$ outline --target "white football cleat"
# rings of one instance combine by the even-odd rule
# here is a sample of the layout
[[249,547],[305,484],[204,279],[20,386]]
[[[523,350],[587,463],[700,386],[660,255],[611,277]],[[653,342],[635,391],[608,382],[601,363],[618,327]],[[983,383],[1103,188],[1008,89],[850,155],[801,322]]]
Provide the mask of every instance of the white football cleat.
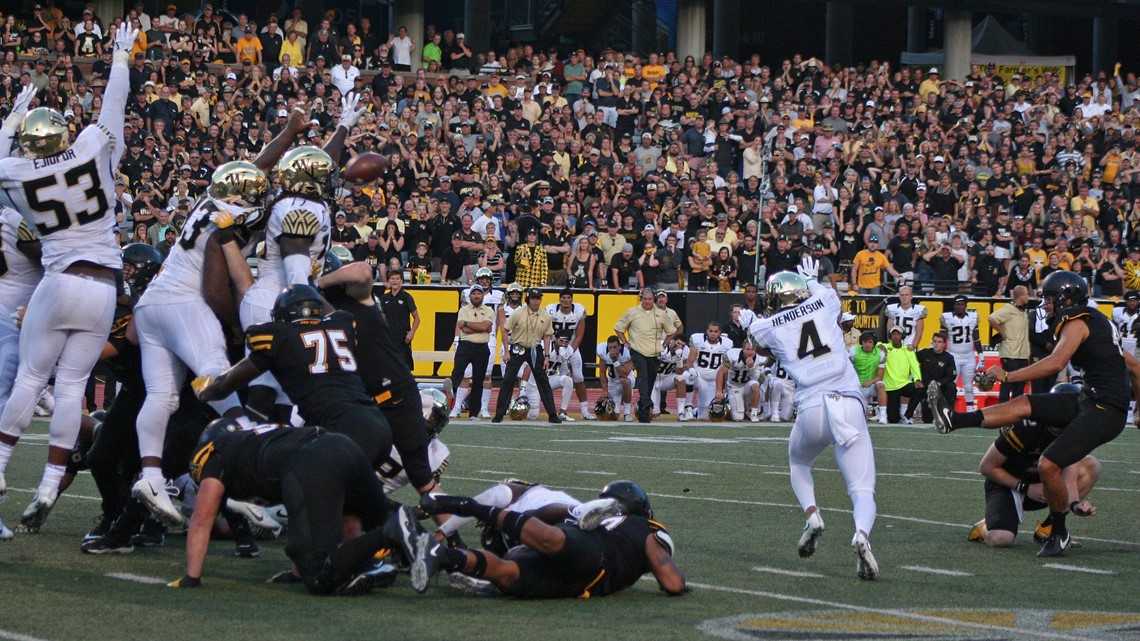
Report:
[[563,422],[575,422],[575,420],[571,417],[564,411],[559,413],[558,418]]
[[808,558],[814,554],[818,540],[822,535],[825,529],[823,520],[818,510],[810,515],[805,524],[802,535],[797,545],[797,552],[801,558]]
[[5,476],[3,472],[0,472],[0,506],[7,500],[6,488],[7,489]]
[[448,584],[449,588],[467,596],[502,596],[502,592],[492,583],[489,581],[472,577],[456,572],[449,573]]
[[620,515],[622,507],[621,503],[612,498],[601,498],[585,502],[576,508],[578,515],[578,527],[584,531],[590,531],[595,529],[607,518]]
[[21,525],[29,532],[37,532],[46,520],[58,497],[58,489],[40,486],[33,500],[24,511],[21,518]]
[[14,534],[12,530],[6,527],[2,519],[0,519],[0,541],[9,541],[14,538]]
[[132,487],[132,497],[141,502],[156,519],[171,528],[180,528],[185,526],[185,519],[179,510],[175,508],[169,494],[168,488],[173,489],[172,483],[167,482],[160,485],[147,478],[140,478]]
[[594,421],[598,420],[597,416],[591,412],[587,411],[582,413],[582,419],[588,421]]
[[872,552],[870,543],[866,536],[861,532],[857,532],[853,539],[852,544],[857,560],[857,575],[862,580],[874,580],[878,577],[879,569],[877,562]]
[[694,420],[696,418],[692,408],[687,406],[678,416],[678,420],[682,422],[686,422]]
[[487,409],[482,409],[479,414],[479,418],[484,419],[491,419],[492,417],[491,415]]
[[263,540],[278,538],[285,527],[273,517],[267,508],[251,503],[226,499],[226,507],[246,518],[250,525],[253,535],[257,538]]
[[630,413],[626,413],[623,418],[624,422],[631,423],[633,422],[634,418],[632,414]]
[[754,409],[750,411],[749,418],[752,423],[759,423],[761,420],[758,410]]

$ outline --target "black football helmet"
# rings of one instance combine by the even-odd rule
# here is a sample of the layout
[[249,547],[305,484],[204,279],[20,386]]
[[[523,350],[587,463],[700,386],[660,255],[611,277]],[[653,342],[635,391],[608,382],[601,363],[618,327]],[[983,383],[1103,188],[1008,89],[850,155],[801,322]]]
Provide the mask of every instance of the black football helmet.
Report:
[[1088,284],[1079,274],[1069,271],[1057,271],[1048,275],[1042,283],[1038,293],[1042,301],[1052,297],[1054,316],[1061,316],[1069,310],[1087,305],[1089,294]]
[[653,512],[647,495],[639,485],[631,481],[616,481],[605,486],[598,498],[614,498],[624,507],[623,513],[648,518],[653,518]]
[[163,262],[163,256],[157,249],[150,245],[143,243],[131,243],[122,249],[122,258],[124,265],[124,279],[131,288],[135,295],[141,295],[154,277],[158,274]]
[[323,314],[324,302],[318,291],[312,286],[300,284],[294,284],[281,292],[275,301],[272,314],[274,320],[280,322],[295,322],[302,321],[319,320]]
[[727,400],[715,400],[709,404],[708,413],[710,420],[715,421],[723,421],[727,419],[729,412]]
[[211,422],[201,434],[194,452],[191,458],[190,471],[191,478],[197,483],[201,483],[202,470],[209,459],[215,452],[220,444],[230,435],[243,430],[236,420],[228,418],[220,418]]
[[1079,384],[1071,382],[1065,382],[1063,383],[1059,383],[1053,386],[1050,390],[1050,394],[1081,394],[1085,389]]

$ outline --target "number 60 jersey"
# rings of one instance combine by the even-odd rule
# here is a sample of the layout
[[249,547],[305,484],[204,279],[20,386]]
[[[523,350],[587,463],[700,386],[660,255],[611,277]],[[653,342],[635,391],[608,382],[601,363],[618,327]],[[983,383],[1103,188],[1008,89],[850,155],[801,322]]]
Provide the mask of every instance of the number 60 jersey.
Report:
[[112,167],[117,166],[122,153],[114,135],[103,124],[94,124],[84,129],[69,148],[58,154],[36,159],[20,157],[0,159],[0,204],[8,204],[21,213],[30,227],[38,232],[41,239],[43,267],[50,272],[61,272],[75,262],[86,261],[113,269],[122,269],[120,251],[113,234],[115,223],[111,205],[116,197]]
[[840,300],[834,290],[821,286],[813,280],[808,282],[812,295],[802,303],[756,320],[749,326],[749,332],[760,345],[771,352],[796,383],[795,402],[800,411],[821,404],[825,393],[837,393],[854,398],[862,399],[858,377],[844,347],[843,333],[838,324],[841,308]]

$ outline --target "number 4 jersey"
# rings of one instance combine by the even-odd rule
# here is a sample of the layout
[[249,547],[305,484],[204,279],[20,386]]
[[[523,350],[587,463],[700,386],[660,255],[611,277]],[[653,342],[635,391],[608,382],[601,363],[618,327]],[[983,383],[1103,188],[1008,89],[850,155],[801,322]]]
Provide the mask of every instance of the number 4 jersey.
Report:
[[845,350],[842,330],[837,323],[842,310],[840,301],[835,291],[810,281],[812,295],[802,303],[756,320],[749,328],[751,335],[774,355],[796,384],[795,401],[800,411],[822,403],[823,395],[830,392],[861,399],[859,380]]
[[357,372],[355,323],[351,314],[344,311],[336,311],[317,322],[273,322],[251,326],[246,333],[249,360],[262,371],[270,371],[281,383],[283,390],[296,404],[307,424],[321,426],[337,424],[337,418],[352,405],[361,404],[374,407],[375,403],[366,393],[363,382]]
[[86,128],[68,149],[58,154],[36,159],[20,157],[12,157],[0,160],[0,204],[8,204],[21,213],[29,225],[41,238],[43,267],[50,272],[61,272],[75,262],[86,261],[112,269],[121,269],[122,264],[119,247],[113,233],[116,225],[111,205],[115,197],[114,177],[112,170],[122,152],[115,153],[116,143],[114,136],[103,125],[95,124]]

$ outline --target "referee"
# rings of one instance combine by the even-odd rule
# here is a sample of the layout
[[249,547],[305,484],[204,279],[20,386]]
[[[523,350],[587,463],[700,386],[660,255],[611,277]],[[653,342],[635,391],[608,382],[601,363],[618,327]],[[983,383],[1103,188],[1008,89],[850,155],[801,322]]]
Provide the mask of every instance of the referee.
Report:
[[[469,303],[459,310],[456,323],[454,344],[455,350],[454,366],[451,379],[453,389],[458,389],[467,367],[471,366],[472,389],[482,389],[490,355],[488,344],[496,312],[489,307],[483,305],[484,288],[477,284],[471,286],[468,291]],[[468,409],[471,420],[477,418],[481,410],[482,399],[480,394],[471,394],[468,398]]]
[[493,423],[501,423],[510,405],[511,394],[518,379],[518,373],[523,364],[528,365],[536,384],[550,423],[558,424],[562,422],[558,416],[547,372],[547,358],[553,333],[552,316],[541,306],[542,292],[537,288],[531,288],[527,295],[527,308],[514,311],[503,327],[510,339],[510,344],[504,352],[507,365],[497,402]]
[[650,423],[651,396],[652,387],[658,372],[658,355],[663,348],[663,337],[673,335],[677,329],[667,314],[655,306],[655,298],[653,290],[646,288],[640,291],[640,304],[627,310],[613,327],[621,343],[629,348],[637,375],[636,385],[639,393],[637,416],[640,423]]

